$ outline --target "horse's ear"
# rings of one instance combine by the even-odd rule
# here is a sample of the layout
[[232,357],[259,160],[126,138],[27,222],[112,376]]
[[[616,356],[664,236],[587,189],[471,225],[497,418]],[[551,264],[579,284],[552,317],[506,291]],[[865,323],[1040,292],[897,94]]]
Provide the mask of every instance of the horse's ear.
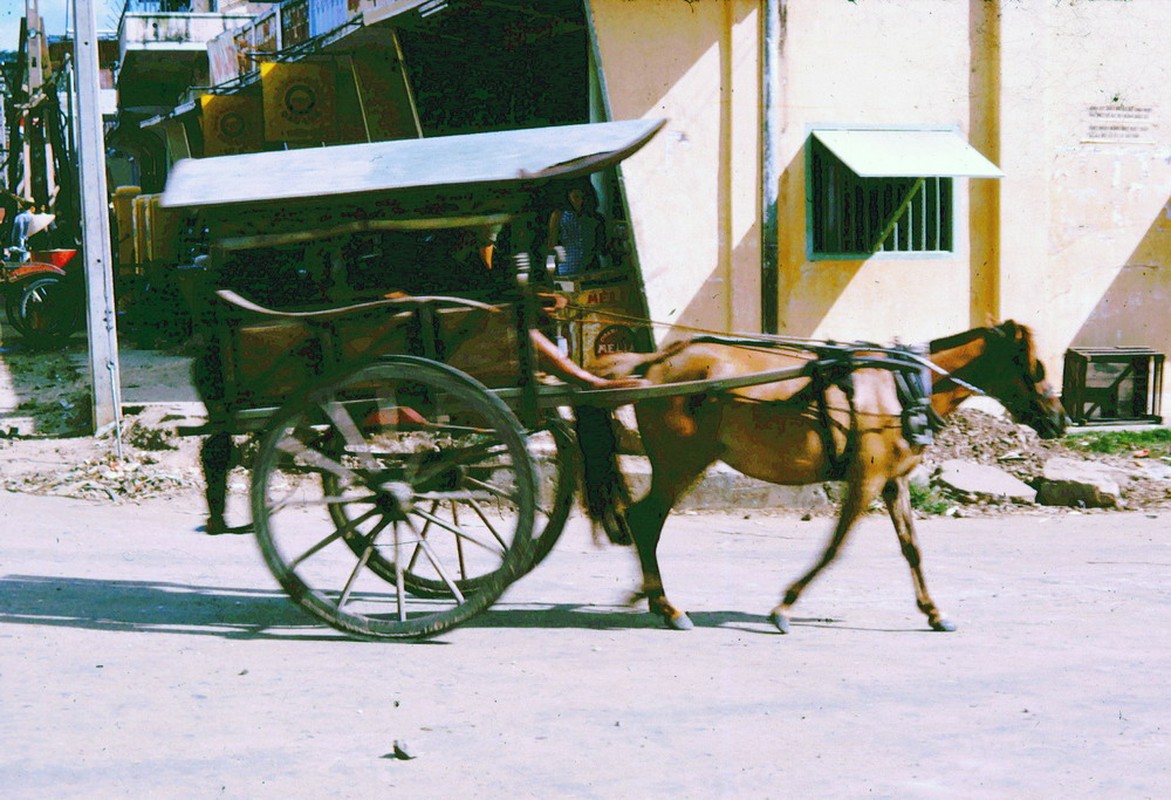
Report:
[[1023,326],[1021,326],[1013,320],[1009,320],[990,327],[992,331],[1010,341],[1016,341],[1022,338],[1023,334]]

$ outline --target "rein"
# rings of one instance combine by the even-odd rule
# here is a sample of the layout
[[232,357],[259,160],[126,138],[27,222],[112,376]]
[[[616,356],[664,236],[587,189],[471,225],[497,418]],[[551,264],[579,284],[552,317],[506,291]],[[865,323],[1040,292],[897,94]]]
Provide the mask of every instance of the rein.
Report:
[[[851,365],[884,368],[896,373],[904,373],[924,368],[977,395],[986,395],[985,391],[940,367],[921,353],[926,346],[900,346],[886,347],[864,342],[839,343],[835,342],[763,336],[759,338],[744,336],[727,336],[716,334],[707,334],[690,339],[696,343],[709,343],[749,349],[803,351],[813,353],[816,358],[811,363],[823,362],[834,364],[846,359]],[[880,353],[881,357],[857,357],[860,352]]]
[[[814,354],[802,373],[810,379],[823,447],[829,461],[830,480],[839,480],[844,477],[857,428],[857,418],[851,376],[854,370],[865,367],[886,369],[892,373],[899,402],[902,407],[901,424],[904,437],[911,445],[925,446],[933,443],[935,435],[946,423],[932,406],[929,398],[934,393],[930,376],[933,373],[977,395],[986,395],[985,391],[942,368],[925,355],[927,345],[886,347],[862,342],[843,343],[807,340],[787,340],[780,337],[755,337],[706,334],[692,338],[693,343],[708,343],[747,349],[800,351]],[[827,392],[831,386],[837,386],[846,394],[851,424],[846,430],[847,443],[839,453],[832,438]],[[861,356],[862,352],[877,354]]]

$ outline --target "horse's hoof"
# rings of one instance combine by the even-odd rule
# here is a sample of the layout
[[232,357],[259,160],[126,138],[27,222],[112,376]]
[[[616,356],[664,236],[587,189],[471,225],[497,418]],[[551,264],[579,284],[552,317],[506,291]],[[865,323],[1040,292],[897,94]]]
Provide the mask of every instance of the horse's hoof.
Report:
[[223,523],[216,523],[210,522],[201,529],[208,535],[240,535],[252,533],[252,526],[249,524],[238,526],[228,526]]
[[932,630],[940,632],[952,632],[956,630],[958,626],[946,619],[941,618],[930,622]]
[[663,614],[663,623],[671,630],[690,630],[697,625],[690,620],[692,619],[681,611],[677,611],[673,614]]
[[770,620],[777,629],[780,634],[788,634],[790,631],[790,622],[787,616],[779,612],[773,612],[770,616]]

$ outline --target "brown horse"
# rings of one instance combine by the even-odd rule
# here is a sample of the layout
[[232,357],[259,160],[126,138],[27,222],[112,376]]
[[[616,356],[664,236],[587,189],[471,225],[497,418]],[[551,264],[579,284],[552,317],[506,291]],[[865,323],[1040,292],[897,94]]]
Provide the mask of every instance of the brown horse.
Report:
[[[830,480],[846,481],[839,521],[820,559],[787,589],[770,618],[782,634],[789,631],[790,612],[805,587],[836,557],[857,519],[877,497],[882,496],[911,570],[918,606],[934,630],[955,630],[927,593],[912,518],[907,476],[918,463],[931,433],[921,422],[939,424],[966,398],[981,391],[999,400],[1016,420],[1033,428],[1045,439],[1063,434],[1067,417],[1044,376],[1029,328],[1011,321],[995,327],[980,328],[930,342],[930,361],[892,351],[809,345],[807,350],[697,341],[681,343],[655,354],[624,354],[611,359],[610,376],[641,375],[654,384],[715,380],[804,364],[803,376],[734,390],[639,401],[635,407],[643,442],[653,470],[649,493],[626,509],[619,498],[628,497],[611,447],[582,445],[586,459],[586,498],[591,514],[617,542],[633,538],[643,573],[642,595],[671,628],[690,629],[688,615],[667,601],[656,554],[663,523],[677,501],[711,463],[719,459],[746,475],[786,486]],[[919,383],[918,397],[906,387]],[[930,369],[930,380],[917,368]]]

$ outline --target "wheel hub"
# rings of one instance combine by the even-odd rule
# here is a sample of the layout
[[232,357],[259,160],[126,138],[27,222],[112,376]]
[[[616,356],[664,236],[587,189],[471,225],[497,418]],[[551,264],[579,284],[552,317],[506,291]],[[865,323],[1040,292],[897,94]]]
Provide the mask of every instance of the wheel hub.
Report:
[[407,514],[414,508],[414,492],[410,484],[402,481],[389,480],[382,483],[376,487],[377,495],[376,504],[383,513],[397,519],[405,519]]

